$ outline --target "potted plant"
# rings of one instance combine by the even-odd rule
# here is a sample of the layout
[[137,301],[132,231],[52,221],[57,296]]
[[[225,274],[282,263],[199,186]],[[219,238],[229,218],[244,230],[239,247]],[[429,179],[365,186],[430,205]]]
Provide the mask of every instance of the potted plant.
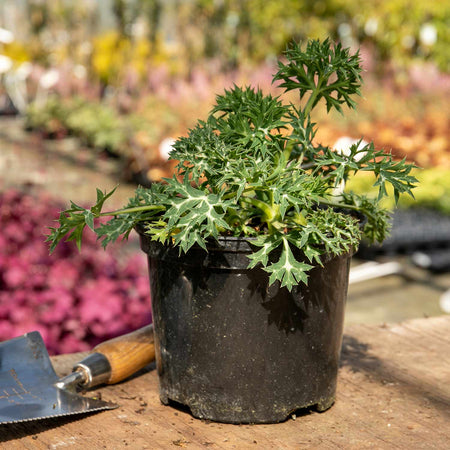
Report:
[[[327,41],[310,40],[304,48],[295,42],[290,45],[273,78],[283,89],[299,93],[299,101],[288,103],[251,87],[234,87],[219,95],[209,117],[176,141],[170,158],[179,160],[175,176],[149,188],[138,188],[126,207],[112,212],[102,212],[104,202],[114,193],[97,191],[97,204],[87,209],[74,204],[60,215],[59,226],[50,230],[51,250],[63,237],[81,244],[83,229],[87,226],[96,232],[104,245],[137,229],[141,236],[142,249],[148,253],[160,394],[163,403],[177,402],[188,406],[196,417],[232,423],[282,421],[298,408],[313,406],[324,411],[334,403],[350,257],[363,236],[371,241],[382,241],[388,232],[388,212],[379,207],[379,201],[388,194],[387,186],[391,185],[396,201],[401,193],[410,194],[417,180],[409,173],[414,166],[374,148],[373,144],[353,145],[346,154],[334,152],[332,148],[313,143],[316,127],[310,113],[323,100],[328,110],[355,106],[352,96],[360,93],[361,71],[359,55]],[[370,198],[340,189],[344,182],[360,170],[374,173],[379,197]],[[96,224],[95,218],[112,216],[107,223]]]

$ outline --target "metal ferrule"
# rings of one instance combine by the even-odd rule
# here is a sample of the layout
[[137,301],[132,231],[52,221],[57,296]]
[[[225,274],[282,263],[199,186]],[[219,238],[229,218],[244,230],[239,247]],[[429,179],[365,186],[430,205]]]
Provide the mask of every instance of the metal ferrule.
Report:
[[73,372],[82,372],[84,376],[84,380],[82,384],[83,387],[92,387],[109,382],[111,375],[111,367],[107,358],[102,353],[92,353],[78,363],[73,368]]

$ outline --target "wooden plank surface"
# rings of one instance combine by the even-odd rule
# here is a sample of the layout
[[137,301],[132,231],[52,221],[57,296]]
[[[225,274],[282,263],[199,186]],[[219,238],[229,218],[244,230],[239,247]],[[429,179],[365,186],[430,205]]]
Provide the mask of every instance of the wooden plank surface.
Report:
[[[132,379],[115,386],[101,388],[85,395],[101,395],[103,399],[116,402],[121,406],[117,409],[84,416],[79,416],[9,425],[0,425],[0,449],[123,449],[173,449],[177,448],[198,449],[206,448],[217,449],[410,449],[450,449],[450,316],[433,318],[414,320],[399,324],[379,326],[351,326],[345,330],[336,404],[325,413],[306,412],[279,424],[267,425],[233,425],[214,423],[194,419],[189,413],[162,405],[158,399],[156,374],[152,367]],[[64,355],[53,358],[55,368],[60,375],[66,374],[80,355]]]

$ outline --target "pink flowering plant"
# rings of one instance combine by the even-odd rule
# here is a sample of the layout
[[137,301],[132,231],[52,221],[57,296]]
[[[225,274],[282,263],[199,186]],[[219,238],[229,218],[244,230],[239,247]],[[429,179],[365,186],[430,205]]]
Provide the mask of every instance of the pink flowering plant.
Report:
[[138,327],[151,322],[147,272],[144,259],[139,255],[120,258],[120,246],[114,246],[111,252],[105,252],[96,245],[95,235],[85,235],[85,251],[79,254],[74,243],[63,243],[51,257],[42,237],[48,226],[48,218],[57,216],[60,207],[55,201],[42,195],[37,197],[15,190],[8,190],[0,194],[0,223],[2,230],[0,238],[0,341],[34,330],[40,331],[50,353],[67,353],[87,350],[105,339],[131,331]]

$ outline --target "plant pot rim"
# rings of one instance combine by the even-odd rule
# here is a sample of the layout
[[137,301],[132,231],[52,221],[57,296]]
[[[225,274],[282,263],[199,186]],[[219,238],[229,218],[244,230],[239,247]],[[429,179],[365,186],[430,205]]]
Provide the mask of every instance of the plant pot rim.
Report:
[[[207,244],[208,251],[226,251],[236,253],[243,253],[248,254],[254,251],[250,244],[251,242],[256,240],[256,237],[246,236],[229,236],[219,235],[217,240],[211,238]],[[145,231],[145,222],[136,224],[135,229],[139,235],[148,239],[152,239]],[[204,251],[200,246],[196,245],[191,249],[196,249]],[[165,245],[154,240],[155,244],[158,243],[161,245]]]
[[[224,236],[220,235],[216,240],[212,238],[207,242],[207,251],[196,244],[188,250],[190,252],[194,251],[198,252],[213,253],[217,252],[222,253],[228,253],[248,255],[254,252],[256,247],[252,244],[256,239],[256,237],[246,236]],[[145,253],[149,253],[149,248],[152,243],[156,246],[166,247],[168,249],[176,250],[176,246],[169,244],[163,244],[158,241],[152,241],[150,236],[145,231],[143,223],[139,223],[135,228],[141,238],[141,248]],[[335,255],[327,253],[322,255],[323,262],[340,257],[351,257],[356,252],[354,247],[347,252],[345,252],[340,255]],[[301,249],[296,250],[303,253]]]

